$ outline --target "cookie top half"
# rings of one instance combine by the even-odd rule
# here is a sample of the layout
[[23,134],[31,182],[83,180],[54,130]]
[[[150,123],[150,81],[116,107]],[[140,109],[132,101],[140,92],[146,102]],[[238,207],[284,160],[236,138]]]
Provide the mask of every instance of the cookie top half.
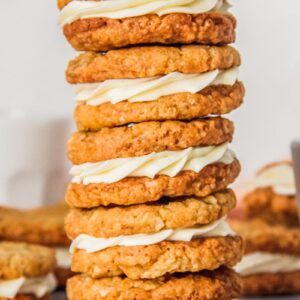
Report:
[[193,73],[203,73],[218,69],[222,70],[240,66],[241,59],[238,51],[232,47],[228,46],[217,47],[211,46],[188,45],[179,47],[153,46],[135,47],[109,51],[105,53],[88,52],[81,54],[69,63],[66,73],[66,76],[69,83],[93,83],[110,79],[130,79],[148,77],[168,74],[172,72],[178,72],[186,74]]
[[73,208],[68,215],[65,222],[66,227],[66,231],[70,239],[74,239],[81,234],[86,234],[95,237],[105,237],[103,238],[115,237],[123,235],[146,234],[156,233],[162,230],[171,229],[179,229],[203,225],[207,225],[216,221],[225,216],[235,207],[236,199],[232,190],[225,190],[225,191],[213,194],[203,198],[191,197],[185,197],[169,199],[163,199],[159,202],[121,207],[119,206],[105,208],[101,207],[90,209],[77,209]]

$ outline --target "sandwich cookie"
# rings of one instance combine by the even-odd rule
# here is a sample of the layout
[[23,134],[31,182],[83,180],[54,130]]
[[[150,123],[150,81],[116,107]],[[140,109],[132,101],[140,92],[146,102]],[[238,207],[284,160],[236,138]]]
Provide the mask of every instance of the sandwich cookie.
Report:
[[233,152],[229,150],[227,144],[216,146],[189,148],[179,151],[165,151],[157,153],[154,152],[147,155],[135,157],[114,159],[95,163],[87,163],[73,166],[71,172],[73,179],[67,190],[65,199],[72,206],[84,208],[96,207],[100,205],[106,206],[111,204],[126,205],[136,204],[156,201],[163,197],[172,197],[187,196],[204,197],[212,193],[226,188],[229,183],[233,182],[238,175],[240,170],[240,165]]
[[269,225],[260,220],[253,220],[249,221],[239,222],[237,221],[231,222],[233,229],[244,239],[245,247],[245,254],[241,262],[234,269],[241,274],[243,279],[243,294],[251,296],[267,295],[296,294],[300,292],[300,229],[290,229],[277,225]]
[[[244,95],[244,88],[242,83],[238,81],[238,67],[240,63],[240,55],[234,48],[225,47],[185,46],[183,47],[141,47],[112,51],[105,54],[86,53],[71,61],[67,70],[67,77],[70,82],[77,84],[77,94],[76,98],[79,102],[75,112],[75,118],[79,130],[89,130],[96,131],[104,127],[110,127],[146,121],[185,120],[207,116],[213,114],[217,115],[230,112],[241,105]],[[126,63],[126,69],[121,70]],[[192,54],[196,61],[191,59]]]
[[238,298],[241,290],[241,280],[237,273],[230,269],[223,268],[210,272],[206,271],[198,273],[177,274],[169,275],[155,279],[147,280],[134,280],[127,278],[117,277],[98,279],[93,279],[85,275],[78,275],[69,280],[67,289],[68,299],[73,300],[101,300],[109,300],[126,299],[131,300],[136,299],[167,300],[171,299],[194,300],[210,300],[229,299]]
[[242,104],[245,92],[244,86],[238,79],[238,68],[236,67],[226,70],[216,70],[200,74],[195,73],[189,74],[184,74],[177,72],[173,72],[166,75],[134,79],[113,79],[91,84],[86,83],[77,85],[76,92],[76,99],[78,103],[74,116],[79,130],[84,131],[97,131],[104,127],[111,127],[150,121],[181,120],[189,120],[203,117],[211,115],[220,115],[228,113],[239,107]]
[[56,264],[54,251],[48,248],[40,246],[30,245],[22,243],[6,242],[0,242],[0,299],[3,300],[13,299],[22,300],[34,300],[39,299],[46,300],[50,299],[49,295],[56,287],[56,280],[53,274],[54,269]]
[[24,242],[26,243],[42,245],[53,248],[56,254],[57,266],[55,270],[55,274],[59,286],[65,285],[66,281],[72,274],[70,269],[71,263],[71,256],[68,249],[70,242],[66,235],[64,228],[64,219],[67,214],[69,209],[65,203],[61,202],[51,206],[29,210],[20,210],[1,207],[0,210],[0,239],[10,241]]
[[103,1],[75,1],[69,2],[65,0],[58,0],[58,4],[62,9],[58,17],[58,23],[63,29],[64,34],[72,46],[79,51],[104,51],[117,48],[140,44],[189,44],[193,43],[206,44],[227,44],[235,41],[235,35],[236,21],[234,17],[228,13],[229,6],[226,0],[182,0],[184,1],[171,0],[164,2],[157,0],[110,0],[109,2]]
[[242,239],[235,234],[224,220],[222,219],[208,225],[185,228],[164,230],[151,234],[146,234],[141,231],[137,234],[103,238],[99,238],[85,234],[77,236],[73,241],[71,247],[71,252],[73,252],[72,263],[72,270],[76,272],[86,273],[93,278],[98,278],[125,275],[132,279],[150,279],[157,278],[166,274],[190,272],[197,272],[203,270],[213,270],[223,266],[231,267],[241,260],[242,252]]
[[245,213],[250,218],[260,218],[271,224],[281,224],[290,227],[299,227],[299,221],[296,197],[296,191],[293,167],[291,162],[280,162],[268,165],[259,171],[257,175],[249,184],[246,196],[244,198]]

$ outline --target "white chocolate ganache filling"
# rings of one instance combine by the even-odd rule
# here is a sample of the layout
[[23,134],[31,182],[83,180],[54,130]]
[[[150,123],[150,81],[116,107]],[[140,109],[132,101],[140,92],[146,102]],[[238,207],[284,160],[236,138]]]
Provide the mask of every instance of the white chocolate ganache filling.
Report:
[[93,183],[113,183],[123,179],[126,177],[148,177],[153,178],[157,175],[166,175],[172,177],[176,176],[180,171],[192,171],[199,173],[205,166],[215,163],[231,164],[235,160],[235,155],[232,151],[228,149],[228,144],[226,143],[218,146],[214,146],[189,148],[179,151],[165,151],[157,153],[153,153],[143,156],[124,158],[120,158],[94,163],[86,163],[79,165],[74,165],[70,172],[73,177],[72,183],[81,183],[87,185]]
[[262,252],[256,252],[245,255],[240,263],[235,266],[235,270],[242,275],[245,276],[264,273],[278,273],[291,272],[295,271],[300,270],[300,256],[295,256],[283,254],[277,254]]
[[233,236],[235,234],[227,223],[224,218],[223,218],[215,222],[214,223],[197,227],[178,229],[170,229],[164,230],[151,234],[144,234],[126,235],[109,238],[98,238],[83,234],[79,235],[71,244],[70,251],[72,253],[77,249],[85,250],[88,253],[97,252],[110,247],[119,246],[141,246],[155,244],[166,240],[171,241],[190,241],[194,238],[224,236]]
[[177,72],[174,72],[167,75],[135,79],[117,79],[107,80],[99,83],[85,84],[78,84],[76,92],[76,100],[85,102],[87,105],[96,106],[110,101],[113,104],[126,100],[129,102],[139,102],[154,101],[161,97],[178,93],[192,93],[194,94],[209,86],[216,85],[234,85],[238,78],[238,68],[236,67],[228,70],[216,70],[200,74],[185,74]]
[[56,288],[57,284],[56,280],[53,274],[49,274],[44,276],[31,278],[20,277],[20,278],[9,280],[0,280],[0,298],[6,298],[11,299],[15,298],[19,294],[32,294],[37,298],[41,298],[47,294],[51,292]]
[[62,9],[58,17],[58,24],[63,27],[65,25],[80,19],[97,18],[104,18],[119,19],[131,17],[135,17],[150,14],[155,14],[160,16],[173,13],[198,14],[213,11],[217,11],[221,13],[227,13],[230,6],[225,0],[111,0],[107,1],[72,1]]

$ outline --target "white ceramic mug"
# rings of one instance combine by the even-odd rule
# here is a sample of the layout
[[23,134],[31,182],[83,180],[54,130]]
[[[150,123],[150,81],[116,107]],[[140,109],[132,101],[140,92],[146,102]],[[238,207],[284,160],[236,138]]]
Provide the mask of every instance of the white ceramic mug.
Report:
[[15,112],[0,112],[0,177],[0,205],[6,205],[21,208],[29,208],[47,204],[63,199],[64,192],[68,179],[68,165],[66,155],[66,143],[71,131],[71,120],[67,118],[52,117],[36,115],[27,115],[23,113]]

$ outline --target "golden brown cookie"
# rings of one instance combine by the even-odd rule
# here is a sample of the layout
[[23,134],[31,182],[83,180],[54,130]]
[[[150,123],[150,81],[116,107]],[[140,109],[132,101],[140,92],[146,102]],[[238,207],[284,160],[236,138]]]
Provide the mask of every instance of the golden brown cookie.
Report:
[[244,239],[245,249],[245,253],[250,253],[258,251],[271,253],[275,253],[295,255],[300,255],[300,229],[297,228],[293,229],[289,229],[279,225],[269,225],[261,220],[257,218],[256,220],[240,221],[231,221],[230,223],[233,229]]
[[194,43],[210,45],[224,44],[228,44],[235,41],[235,36],[236,20],[232,15],[215,12],[206,12],[208,13],[195,14],[173,13],[161,16],[154,14],[119,19],[99,18],[101,17],[93,18],[80,19],[64,26],[63,31],[65,36],[74,49],[78,51],[106,51],[112,49],[135,45],[148,44],[190,44]]
[[188,120],[203,117],[210,115],[220,115],[228,113],[237,108],[242,104],[245,91],[243,84],[237,81],[233,86],[227,85],[218,85],[208,87],[196,94],[188,93],[181,93],[160,97],[158,100],[146,102],[136,102],[132,103],[127,101],[123,101],[116,104],[106,103],[96,106],[89,105],[82,102],[77,105],[75,112],[75,117],[78,129],[82,131],[97,131],[104,127],[111,127],[123,125],[131,123],[137,123],[149,121],[182,120]]
[[66,284],[67,280],[73,276],[75,274],[69,269],[61,267],[57,267],[54,272],[54,274],[56,278],[58,286],[59,287],[64,287]]
[[68,143],[68,154],[69,158],[73,164],[82,164],[88,162],[96,162],[125,157],[135,157],[149,154],[153,152],[158,152],[170,150],[172,151],[181,150],[191,147],[195,147],[219,145],[227,142],[231,142],[234,130],[234,126],[232,122],[223,118],[216,117],[186,122],[177,121],[151,122],[139,123],[129,127],[125,126],[121,127],[107,128],[103,128],[96,132],[75,132]]
[[57,5],[59,9],[61,9],[73,0],[57,0]]
[[208,46],[188,45],[190,46],[174,47],[155,46],[147,47],[136,47],[124,49],[107,51],[107,53],[101,53],[87,52],[80,55],[69,63],[66,73],[67,80],[71,83],[89,83],[102,81],[110,79],[134,78],[138,78],[162,75],[177,71],[183,73],[202,73],[218,69],[227,69],[241,65],[241,60],[238,51],[229,46],[218,47],[212,46]]
[[16,209],[0,207],[0,239],[14,241],[39,244],[49,246],[69,246],[70,242],[66,236],[64,229],[64,219],[68,211],[68,206],[62,202],[51,206],[30,210],[16,210]]
[[47,294],[41,298],[38,298],[33,295],[29,295],[21,294],[20,295],[16,295],[16,297],[12,298],[6,298],[0,297],[0,300],[49,300],[51,299],[49,294]]
[[75,250],[72,262],[72,270],[75,272],[87,273],[90,277],[97,278],[125,275],[132,279],[148,279],[160,277],[165,274],[169,274],[179,272],[197,272],[203,270],[214,270],[221,266],[225,266],[232,267],[242,259],[242,241],[240,237],[226,236],[228,237],[216,237],[195,239],[189,242],[180,242],[164,241],[153,245],[124,247],[120,246],[113,247],[92,253],[88,253],[83,250]]
[[240,164],[238,160],[234,160],[231,164],[216,163],[207,166],[198,173],[190,171],[183,171],[174,177],[162,175],[158,175],[154,178],[142,177],[129,177],[114,183],[109,184],[105,183],[93,184],[83,185],[85,184],[70,183],[66,192],[65,199],[70,206],[82,208],[90,208],[102,205],[107,206],[111,204],[122,205],[127,205],[144,203],[156,201],[163,197],[172,197],[189,196],[204,197],[212,193],[225,189],[229,184],[233,182],[240,172]]
[[294,271],[296,272],[282,273],[278,273],[274,274],[270,273],[263,274],[259,274],[248,276],[242,278],[243,286],[243,295],[248,296],[280,295],[295,294],[300,293],[300,271]]
[[67,293],[69,300],[118,300],[122,299],[131,300],[142,300],[146,299],[153,300],[168,300],[172,299],[189,300],[214,300],[239,298],[241,290],[241,278],[232,270],[223,268],[212,272],[204,272],[192,274],[188,274],[168,276],[150,280],[134,280],[119,277],[99,279],[93,279],[85,275],[79,275],[74,277],[68,281]]
[[295,227],[299,226],[299,221],[297,203],[295,195],[287,196],[289,195],[281,195],[274,193],[273,188],[258,188],[244,197],[243,203],[245,210],[246,216],[250,218],[260,218],[267,222],[271,224],[280,224],[284,225],[288,227]]
[[25,244],[25,243],[4,242],[0,242],[0,278],[5,280],[14,279],[24,276],[25,277],[38,277],[49,273],[53,271],[56,265],[55,254],[52,249],[41,246]]
[[70,239],[74,239],[81,234],[87,234],[91,236],[105,238],[123,235],[131,235],[141,233],[153,233],[168,229],[174,229],[192,227],[198,225],[205,225],[213,222],[228,214],[229,211],[235,207],[236,199],[232,190],[226,190],[226,191],[210,195],[203,198],[190,197],[174,199],[165,199],[154,204],[143,204],[124,207],[110,207],[108,208],[100,207],[90,210],[76,209],[72,209],[68,215],[65,222],[66,232]]

